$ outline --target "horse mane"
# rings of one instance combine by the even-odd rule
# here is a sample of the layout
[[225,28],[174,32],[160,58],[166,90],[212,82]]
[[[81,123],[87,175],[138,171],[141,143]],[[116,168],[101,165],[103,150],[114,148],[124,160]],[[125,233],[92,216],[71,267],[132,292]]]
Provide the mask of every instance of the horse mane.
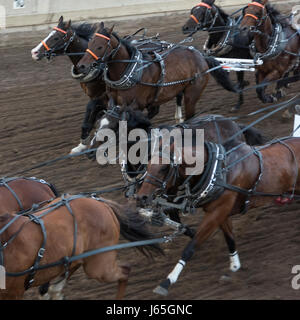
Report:
[[218,9],[219,13],[225,22],[227,21],[229,16],[223,9],[218,6],[215,5],[216,8]]
[[272,24],[280,23],[283,27],[286,27],[290,25],[290,24],[287,18],[278,11],[280,10],[277,9],[272,5],[268,3],[266,6],[266,9],[269,15],[272,22]]
[[78,36],[83,38],[87,40],[87,41],[91,40],[91,39],[96,31],[99,27],[99,23],[95,23],[81,22],[82,23],[77,23],[73,25],[72,24],[72,29],[75,31]]

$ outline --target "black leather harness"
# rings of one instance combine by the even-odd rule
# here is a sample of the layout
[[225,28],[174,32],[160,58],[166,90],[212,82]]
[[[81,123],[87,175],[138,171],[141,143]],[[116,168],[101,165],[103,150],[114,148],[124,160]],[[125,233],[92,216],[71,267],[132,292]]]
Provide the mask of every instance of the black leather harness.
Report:
[[9,178],[3,177],[4,178],[0,178],[0,187],[4,187],[7,188],[16,200],[20,208],[20,211],[24,211],[24,207],[21,200],[20,199],[16,193],[9,185],[10,182],[20,179],[30,180],[31,181],[35,181],[49,186],[50,189],[53,190],[51,184],[42,179],[40,179],[33,177],[28,178],[26,177],[13,177]]
[[[44,256],[47,238],[47,234],[46,229],[44,225],[43,218],[60,207],[65,206],[73,219],[74,225],[74,238],[73,243],[72,256],[76,255],[75,254],[77,242],[77,222],[74,214],[70,205],[70,202],[76,199],[83,198],[87,197],[80,195],[70,196],[66,195],[62,195],[61,200],[55,203],[39,209],[37,211],[33,209],[27,212],[17,215],[6,224],[0,231],[0,235],[4,233],[13,223],[23,216],[28,217],[29,220],[23,224],[17,232],[9,239],[4,243],[0,243],[0,265],[4,266],[5,263],[3,251],[20,233],[23,229],[28,223],[33,222],[40,226],[43,238],[42,243],[38,252],[35,260],[33,266],[29,270],[28,275],[25,280],[24,286],[26,290],[30,288],[34,281],[34,277],[42,259]],[[68,275],[69,271],[68,269],[69,265],[68,261],[64,261],[65,271],[65,277],[69,276]],[[41,211],[42,210],[46,210],[44,213],[38,216],[32,213]]]

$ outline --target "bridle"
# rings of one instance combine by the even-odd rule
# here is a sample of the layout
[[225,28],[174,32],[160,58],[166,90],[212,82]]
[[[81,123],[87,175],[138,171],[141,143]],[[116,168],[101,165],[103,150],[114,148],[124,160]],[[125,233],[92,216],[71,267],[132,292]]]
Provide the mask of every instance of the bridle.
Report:
[[192,11],[195,9],[202,7],[208,8],[207,9],[205,13],[205,18],[203,22],[199,21],[197,17],[193,14],[190,15],[190,17],[196,24],[196,29],[200,29],[201,27],[205,27],[209,25],[209,29],[210,29],[214,26],[219,14],[218,10],[216,8],[216,13],[213,17],[212,10],[213,7],[209,5],[204,2],[202,2],[197,5],[196,5]]
[[[166,192],[166,188],[171,181],[171,187],[175,186],[175,184],[179,176],[179,165],[174,161],[174,155],[172,158],[172,156],[167,160],[173,159],[170,163],[169,166],[169,170],[167,175],[165,179],[163,180],[151,174],[147,171],[146,175],[145,176],[144,182],[148,183],[157,187],[157,188],[152,194],[152,196],[157,193]],[[162,159],[162,154],[160,151],[160,159]]]
[[[95,33],[94,36],[102,38],[108,41],[106,49],[102,57],[98,57],[91,49],[86,49],[86,52],[90,54],[96,61],[97,64],[102,64],[107,62],[108,58],[114,58],[121,46],[121,42],[118,38],[118,46],[114,49],[113,50],[111,44],[111,38],[100,33]],[[112,49],[111,51],[109,53],[109,49]]]
[[[249,17],[255,20],[256,22],[256,26],[254,27],[250,27],[250,31],[256,31],[257,28],[261,26],[268,17],[268,16],[267,12],[262,18],[260,18],[253,14],[247,13],[243,15],[245,16],[243,17]],[[265,10],[265,6],[262,4],[258,2],[251,2],[253,3],[249,3],[247,7],[244,10],[248,7],[253,6],[259,7],[260,8],[264,11]]]
[[74,31],[68,40],[67,41],[68,36],[68,32],[60,28],[56,27],[55,27],[52,29],[62,34],[64,34],[63,35],[62,39],[64,43],[63,44],[59,46],[55,46],[54,48],[50,48],[46,43],[45,41],[41,41],[42,44],[46,51],[45,51],[44,55],[49,59],[51,58],[49,57],[56,55],[54,51],[58,51],[63,50],[64,55],[70,45],[74,40],[76,34]]

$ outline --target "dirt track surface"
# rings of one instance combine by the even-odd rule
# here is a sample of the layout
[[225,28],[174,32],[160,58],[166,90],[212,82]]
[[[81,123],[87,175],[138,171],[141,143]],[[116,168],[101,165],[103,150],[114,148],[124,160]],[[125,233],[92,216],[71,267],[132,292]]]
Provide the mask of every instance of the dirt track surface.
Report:
[[[50,63],[43,61],[36,63],[31,58],[30,51],[49,31],[19,34],[1,35],[0,48],[1,65],[0,70],[1,140],[0,151],[1,175],[13,175],[18,171],[44,161],[66,154],[79,142],[80,128],[88,98],[84,95],[79,86],[70,76],[70,63],[66,57],[57,58]],[[188,264],[177,282],[171,289],[168,299],[300,299],[300,292],[292,289],[291,282],[293,276],[291,272],[292,266],[300,264],[300,227],[299,204],[295,203],[284,207],[269,206],[259,210],[253,210],[242,216],[235,216],[233,220],[237,246],[240,254],[242,269],[231,277],[230,281],[219,281],[221,276],[229,273],[229,265],[228,252],[222,233],[218,232],[203,245]],[[104,188],[121,183],[120,167],[101,167],[96,163],[82,157],[57,163],[51,166],[30,172],[29,176],[41,177],[55,184],[61,192],[74,193]],[[118,252],[120,259],[131,263],[132,269],[125,299],[164,299],[151,292],[154,288],[174,267],[188,241],[186,237],[179,237],[172,243],[164,245],[166,256],[157,258],[151,263],[133,249]],[[147,27],[149,34],[160,33],[162,39],[175,42],[182,40],[181,27],[189,13],[163,17],[149,18],[133,21],[121,21],[116,23],[115,30],[122,35],[131,33],[141,27]],[[116,291],[116,284],[100,284],[96,281],[87,279],[83,271],[79,270],[71,279],[64,291],[66,299],[114,299]],[[197,111],[204,110],[213,113],[231,116],[230,109],[238,101],[235,95],[225,91],[211,79],[207,88],[197,107]],[[282,121],[280,113],[256,126],[269,138],[284,136],[291,133],[294,120]],[[155,124],[173,122],[176,102],[171,102],[161,107],[161,112],[155,119]],[[245,104],[239,114],[245,114],[262,107],[253,89],[245,93]],[[184,217],[183,222],[195,227],[201,222],[201,211],[194,216]],[[293,97],[299,90],[299,83],[292,85],[288,92],[286,99]],[[26,293],[25,299],[37,299],[37,291],[34,287]],[[120,201],[126,201],[121,193],[109,194],[109,198]],[[194,45],[199,48],[206,36],[198,34]],[[246,78],[254,85],[254,74],[248,73]],[[251,123],[250,119],[243,123]]]

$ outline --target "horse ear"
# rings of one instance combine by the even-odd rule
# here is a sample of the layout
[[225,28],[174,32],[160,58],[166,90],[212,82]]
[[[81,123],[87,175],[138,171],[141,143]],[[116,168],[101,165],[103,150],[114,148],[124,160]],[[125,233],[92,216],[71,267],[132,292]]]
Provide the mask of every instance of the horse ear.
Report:
[[264,5],[266,5],[268,2],[268,0],[263,0],[260,2]]
[[108,30],[108,33],[111,34],[112,34],[114,28],[114,24],[111,29]]
[[71,27],[71,22],[72,24],[71,19],[67,22],[66,26],[66,30],[67,29]]
[[101,22],[100,23],[99,29],[102,30],[104,29],[104,24],[105,23]]
[[59,19],[58,24],[59,25],[61,25],[62,24],[64,19],[62,15]]
[[205,0],[204,2],[209,5],[212,6],[214,4],[215,0]]

